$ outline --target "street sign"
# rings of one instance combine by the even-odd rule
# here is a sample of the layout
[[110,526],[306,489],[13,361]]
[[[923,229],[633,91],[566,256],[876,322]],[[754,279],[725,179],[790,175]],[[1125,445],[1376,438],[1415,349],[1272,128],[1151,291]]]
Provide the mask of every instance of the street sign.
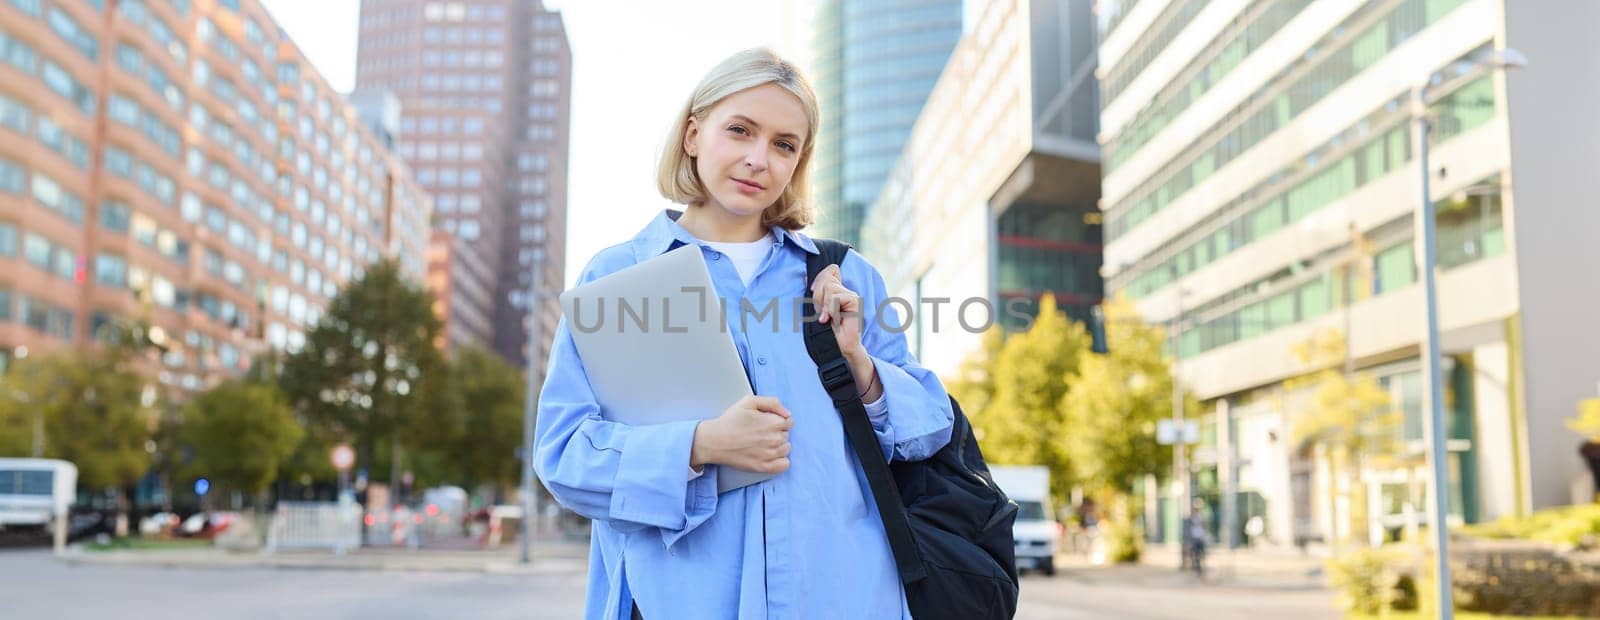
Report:
[[194,492],[198,495],[202,497],[208,493],[210,486],[208,479],[204,478],[198,478],[194,484]]
[[333,449],[330,456],[332,463],[337,470],[346,471],[352,467],[355,461],[355,451],[348,445],[344,444],[340,444]]
[[1157,440],[1160,445],[1187,444],[1199,443],[1199,429],[1198,422],[1193,420],[1185,420],[1180,423],[1174,419],[1163,419],[1158,421],[1157,428]]

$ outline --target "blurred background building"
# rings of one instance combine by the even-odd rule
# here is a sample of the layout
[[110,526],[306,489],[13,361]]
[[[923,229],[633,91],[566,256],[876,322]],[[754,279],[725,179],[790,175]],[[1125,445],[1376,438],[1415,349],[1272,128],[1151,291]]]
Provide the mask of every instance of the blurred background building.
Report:
[[859,245],[864,216],[878,196],[888,174],[906,144],[913,125],[962,33],[963,3],[959,0],[821,0],[815,8],[811,68],[823,119],[814,161],[814,200],[820,209],[814,234]]
[[[907,333],[914,353],[926,366],[949,376],[979,344],[977,329],[991,321],[1013,328],[1037,310],[1037,301],[1045,292],[1053,293],[1070,316],[1083,321],[1101,300],[1099,198],[1099,148],[1096,142],[1095,27],[1091,0],[1015,0],[983,4],[943,70],[885,183],[867,213],[859,247],[883,273],[890,295],[924,301]],[[935,323],[932,300],[946,299]],[[988,300],[988,308],[967,299]]]
[[256,0],[17,0],[0,4],[0,371],[14,358],[94,339],[114,319],[148,319],[165,351],[158,374],[161,382],[191,391],[248,367],[252,354],[270,348],[296,350],[341,284],[381,257],[394,257],[417,284],[424,281],[432,202],[401,161],[342,96],[334,92]]
[[[1599,343],[1591,309],[1600,304],[1600,280],[1571,274],[1578,265],[1594,265],[1595,211],[1572,197],[1584,195],[1598,154],[1596,121],[1579,107],[1594,102],[1595,64],[1562,50],[1584,36],[1593,16],[1572,20],[1563,15],[1573,5],[1492,0],[1290,0],[1231,2],[1145,0],[1101,3],[1100,64],[1106,286],[1135,300],[1144,318],[1180,329],[1181,378],[1206,404],[1210,427],[1193,474],[1197,494],[1215,499],[1218,488],[1238,487],[1240,520],[1263,517],[1266,539],[1282,544],[1342,537],[1392,539],[1408,522],[1426,523],[1424,436],[1426,377],[1421,367],[1424,303],[1413,240],[1420,199],[1410,88],[1427,83],[1432,103],[1431,199],[1438,203],[1437,240],[1451,523],[1474,522],[1589,498],[1575,440],[1562,425],[1600,378]],[[1326,456],[1295,427],[1314,395],[1283,383],[1313,367],[1294,355],[1297,345],[1329,331],[1343,335],[1346,359],[1320,363],[1373,375],[1404,419],[1392,426],[1362,424],[1361,433],[1390,434],[1394,449],[1364,457],[1356,476],[1328,469]],[[1526,53],[1531,69],[1508,74],[1474,66],[1505,47]],[[1366,527],[1350,518],[1352,508],[1340,495],[1367,497]],[[1165,498],[1157,511],[1169,540],[1179,512]]]
[[[442,304],[448,346],[471,344],[490,346],[513,364],[525,364],[530,309],[526,295],[537,263],[547,289],[559,288],[565,274],[568,140],[570,123],[571,52],[560,15],[545,9],[540,2],[505,1],[364,0],[361,4],[356,90],[393,93],[400,105],[397,150],[412,167],[420,184],[435,198],[437,229],[430,252],[436,266],[429,284]],[[554,299],[545,299],[539,316],[544,325],[538,359],[543,360],[560,311]]]

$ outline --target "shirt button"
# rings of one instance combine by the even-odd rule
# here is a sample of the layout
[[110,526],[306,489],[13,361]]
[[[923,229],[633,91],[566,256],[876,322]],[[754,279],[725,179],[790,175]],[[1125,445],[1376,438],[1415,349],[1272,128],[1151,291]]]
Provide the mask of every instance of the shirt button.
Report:
[[712,252],[710,255],[711,260],[720,260],[721,256],[719,253]]
[[765,365],[767,364],[767,360],[768,359],[763,356],[758,356],[757,361],[758,365]]

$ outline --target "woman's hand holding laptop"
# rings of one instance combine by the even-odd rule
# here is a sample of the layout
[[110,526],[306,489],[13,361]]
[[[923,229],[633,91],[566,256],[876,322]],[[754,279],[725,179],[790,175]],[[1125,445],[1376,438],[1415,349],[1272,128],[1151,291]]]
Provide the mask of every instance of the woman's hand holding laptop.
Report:
[[736,402],[719,417],[702,422],[697,425],[691,452],[690,466],[698,471],[704,464],[719,464],[757,473],[776,474],[786,471],[789,466],[790,445],[788,435],[793,423],[790,412],[775,397],[747,396]]

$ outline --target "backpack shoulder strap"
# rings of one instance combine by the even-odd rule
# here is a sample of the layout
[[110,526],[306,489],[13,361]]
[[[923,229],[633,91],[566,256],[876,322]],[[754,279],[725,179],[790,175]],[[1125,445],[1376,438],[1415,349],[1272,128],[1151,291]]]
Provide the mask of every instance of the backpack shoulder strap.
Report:
[[[803,308],[804,338],[808,352],[817,366],[820,379],[842,419],[847,438],[867,480],[885,530],[903,584],[911,584],[927,576],[910,529],[909,520],[894,480],[871,425],[852,373],[833,335],[831,325],[815,321],[816,311],[808,295]],[[827,239],[812,239],[820,252],[815,255],[807,254],[807,288],[828,265],[841,265],[850,249],[849,244]]]
[[807,284],[814,280],[821,271],[830,265],[841,265],[852,246],[846,243],[829,239],[812,238],[812,240],[819,251],[817,255],[807,254],[807,269],[808,275]]

